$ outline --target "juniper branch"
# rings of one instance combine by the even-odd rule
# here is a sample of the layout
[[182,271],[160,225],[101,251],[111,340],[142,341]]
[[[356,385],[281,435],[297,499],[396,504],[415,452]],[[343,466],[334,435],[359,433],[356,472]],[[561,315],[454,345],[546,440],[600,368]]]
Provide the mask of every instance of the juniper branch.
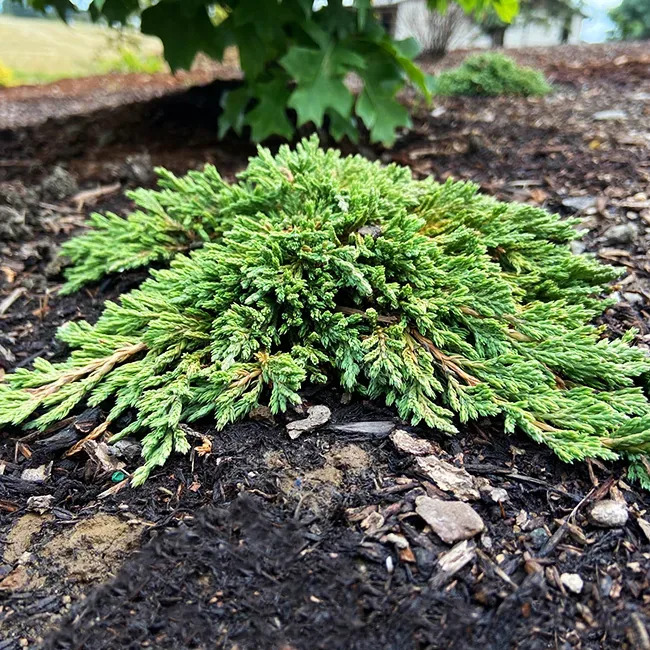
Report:
[[[630,458],[631,476],[650,486],[646,471],[650,449],[650,405],[641,387],[650,369],[650,358],[633,344],[634,332],[613,340],[591,323],[609,302],[601,297],[617,272],[588,256],[573,256],[568,243],[577,236],[576,223],[527,205],[505,204],[480,195],[473,183],[415,181],[407,170],[319,149],[315,139],[291,149],[282,146],[276,156],[262,148],[234,185],[225,184],[212,167],[180,179],[163,175],[161,191],[134,195],[140,206],[137,215],[102,225],[67,245],[78,261],[69,274],[74,286],[100,276],[86,262],[99,259],[103,272],[141,262],[133,252],[150,250],[159,262],[171,257],[169,267],[153,271],[141,287],[108,304],[96,324],[68,323],[58,336],[73,349],[68,360],[55,365],[38,358],[32,371],[18,370],[0,383],[0,423],[25,424],[43,429],[82,405],[106,405],[110,422],[129,409],[134,421],[114,436],[142,435],[144,463],[134,476],[136,485],[173,453],[190,449],[184,425],[205,417],[219,429],[242,418],[261,403],[277,414],[300,402],[300,389],[307,382],[337,382],[344,390],[387,402],[403,419],[454,434],[459,423],[485,416],[502,416],[506,433],[520,429],[566,460]],[[197,251],[172,255],[191,241],[204,243]]]

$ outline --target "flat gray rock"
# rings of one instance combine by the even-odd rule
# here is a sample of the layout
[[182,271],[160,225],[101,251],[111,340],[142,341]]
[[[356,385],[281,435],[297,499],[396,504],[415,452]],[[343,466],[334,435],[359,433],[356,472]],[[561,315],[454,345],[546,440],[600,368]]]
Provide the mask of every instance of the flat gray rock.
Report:
[[594,196],[577,196],[573,197],[568,197],[562,200],[562,205],[578,212],[584,211],[590,208],[596,207],[598,198]]
[[397,427],[393,421],[363,421],[336,425],[330,425],[329,429],[338,432],[352,434],[362,434],[371,435],[377,437],[386,437]]
[[433,481],[441,490],[450,492],[459,499],[466,500],[476,500],[480,498],[479,492],[476,488],[472,476],[465,470],[432,455],[417,458],[416,463],[420,471]]
[[615,110],[606,110],[597,112],[593,115],[593,119],[599,121],[604,121],[623,120],[627,119],[627,112],[620,110],[613,109]]
[[445,501],[425,496],[421,496],[416,499],[416,512],[432,529],[443,541],[449,544],[468,539],[483,531],[485,527],[483,520],[468,504],[460,501]]

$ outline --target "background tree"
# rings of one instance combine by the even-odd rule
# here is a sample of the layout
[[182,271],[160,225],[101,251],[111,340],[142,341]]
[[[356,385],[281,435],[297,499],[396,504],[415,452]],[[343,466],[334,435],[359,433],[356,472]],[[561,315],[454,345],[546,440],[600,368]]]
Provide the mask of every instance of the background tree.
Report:
[[[520,15],[519,20],[525,24],[530,23],[548,23],[550,19],[562,19],[561,43],[567,43],[571,30],[571,24],[574,16],[581,14],[582,0],[520,0]],[[476,13],[476,19],[483,32],[491,38],[493,47],[503,47],[506,31],[509,26],[509,22],[503,20],[493,8],[489,8],[485,11]]]
[[[392,144],[397,128],[410,125],[409,112],[396,98],[397,92],[409,82],[429,98],[429,78],[412,62],[420,49],[414,38],[396,42],[386,31],[374,13],[371,0],[356,0],[348,7],[341,0],[329,0],[326,6],[315,7],[312,0],[229,0],[216,4],[211,0],[164,0],[146,7],[138,0],[92,0],[88,9],[93,19],[119,25],[139,20],[142,32],[161,38],[165,56],[172,70],[190,68],[197,53],[202,52],[215,60],[221,60],[228,45],[237,47],[244,76],[243,86],[225,94],[219,125],[220,135],[231,129],[240,134],[247,128],[253,140],[260,141],[272,135],[292,137],[296,126],[310,123],[319,128],[325,126],[337,141],[346,136],[355,141],[362,125],[368,130],[372,141]],[[518,0],[457,0],[463,10],[484,12],[491,8],[505,22],[517,13]],[[70,0],[23,0],[26,4],[43,11],[52,7],[64,18],[78,7]],[[362,81],[362,91],[355,95],[344,83],[348,73],[355,73]],[[431,9],[446,10],[447,0],[427,0]]]
[[609,13],[610,17],[616,25],[616,30],[613,35],[616,38],[627,40],[647,39],[650,38],[650,0],[624,0],[620,5],[612,9]]
[[410,32],[418,41],[422,48],[422,53],[434,57],[441,57],[446,53],[454,34],[462,23],[465,13],[459,5],[452,3],[442,12],[434,10],[428,10],[424,21],[419,13],[410,15],[407,21],[407,25]]

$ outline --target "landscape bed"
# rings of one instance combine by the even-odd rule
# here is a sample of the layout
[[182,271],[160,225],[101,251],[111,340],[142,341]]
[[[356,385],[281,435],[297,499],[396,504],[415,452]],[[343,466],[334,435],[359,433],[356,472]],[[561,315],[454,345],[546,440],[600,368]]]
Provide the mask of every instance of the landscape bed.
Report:
[[[0,494],[5,537],[22,522],[22,533],[8,538],[12,549],[3,566],[2,649],[46,638],[45,647],[240,647],[391,647],[588,648],[643,647],[647,641],[649,548],[640,520],[648,520],[648,496],[626,480],[622,464],[565,465],[520,434],[505,438],[496,424],[479,421],[452,438],[414,428],[412,434],[433,444],[437,456],[492,484],[469,502],[486,525],[459,571],[448,576],[436,558],[453,547],[424,529],[424,521],[416,512],[418,497],[444,497],[416,456],[398,449],[389,428],[405,428],[390,409],[357,400],[345,405],[339,392],[316,388],[302,395],[307,403],[328,405],[333,417],[322,430],[290,441],[282,418],[245,421],[216,434],[209,428],[196,428],[211,441],[211,454],[178,458],[139,488],[97,498],[116,485],[107,471],[85,456],[57,457],[45,484],[21,480],[22,471],[48,463],[52,451],[29,439],[16,447],[16,430],[3,440]],[[648,192],[648,157],[642,140],[650,103],[633,97],[648,91],[648,75],[628,75],[648,53],[634,48],[602,55],[605,62],[627,55],[630,64],[609,65],[613,73],[592,79],[588,66],[560,68],[562,88],[547,100],[445,100],[436,117],[424,115],[393,150],[366,153],[410,165],[417,174],[469,178],[499,198],[524,200],[584,217],[590,230],[585,246],[630,271],[618,289],[621,300],[603,319],[615,334],[635,325],[645,343],[648,272],[642,192]],[[178,124],[173,106],[195,104],[165,98],[156,102],[1,134],[11,164],[0,168],[3,178],[37,189],[56,163],[64,163],[83,189],[99,184],[140,185],[151,164],[141,153],[179,173],[211,159],[228,178],[244,167],[251,149],[235,140],[214,144],[207,118],[191,137]],[[34,219],[30,241],[4,243],[0,302],[24,287],[3,314],[0,344],[16,358],[2,362],[7,371],[40,355],[60,360],[65,351],[51,342],[55,327],[68,319],[96,319],[104,302],[141,283],[143,272],[128,272],[68,297],[51,292],[62,280],[49,263],[54,246],[70,236],[60,226],[77,227],[73,200],[51,197],[43,202],[60,209]],[[596,527],[587,516],[594,504],[612,497],[626,500],[629,518],[624,526]],[[129,203],[116,191],[81,210],[126,211]],[[593,119],[599,111],[615,108],[625,87],[632,98],[617,121]],[[62,430],[71,438],[80,438],[99,415],[89,412]],[[29,496],[53,495],[45,514],[26,511]],[[579,574],[584,585],[576,594],[560,579],[563,574]],[[92,548],[103,548],[104,566],[88,564]],[[76,533],[79,543],[73,550],[61,540]],[[168,133],[163,143],[153,139],[161,127]],[[144,543],[143,555],[131,554]],[[100,135],[112,133],[110,145]]]

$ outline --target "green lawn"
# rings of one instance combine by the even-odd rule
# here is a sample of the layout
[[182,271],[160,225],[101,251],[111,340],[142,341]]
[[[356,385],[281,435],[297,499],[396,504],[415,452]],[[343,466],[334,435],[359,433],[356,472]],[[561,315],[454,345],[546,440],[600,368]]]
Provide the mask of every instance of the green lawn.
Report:
[[[34,19],[0,15],[0,63],[12,70],[16,83],[33,83],[51,81],[62,78],[104,73],[119,66],[120,50],[126,41],[119,41],[117,32],[107,27],[78,22],[67,25],[58,20]],[[138,58],[149,61],[162,56],[162,45],[157,39],[130,32],[126,38],[129,49],[138,51]]]

